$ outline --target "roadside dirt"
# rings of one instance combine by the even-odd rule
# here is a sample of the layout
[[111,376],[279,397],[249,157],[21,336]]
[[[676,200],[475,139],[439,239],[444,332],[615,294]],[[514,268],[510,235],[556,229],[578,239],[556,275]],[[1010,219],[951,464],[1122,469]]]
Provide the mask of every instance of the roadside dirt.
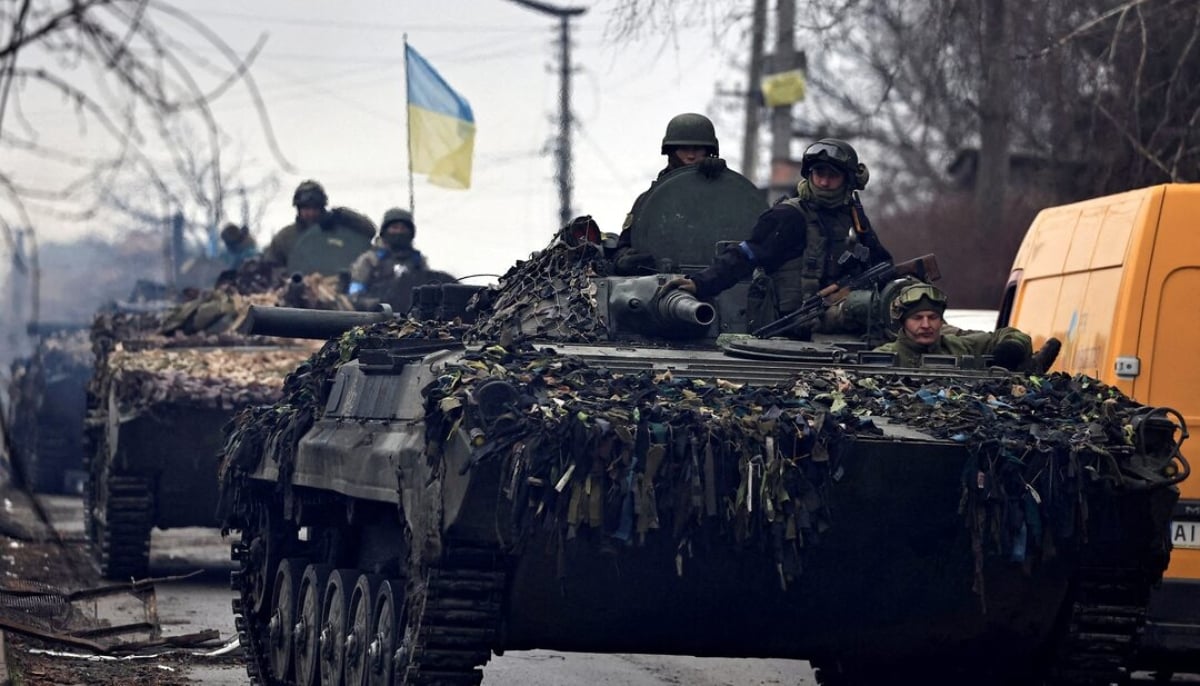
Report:
[[[62,602],[47,602],[35,593],[49,590],[67,592],[106,585],[94,565],[86,542],[77,540],[58,541],[33,508],[31,500],[22,493],[4,489],[0,493],[6,510],[0,517],[0,620],[59,634],[88,624],[88,620]],[[186,676],[188,665],[209,661],[205,658],[177,654],[116,660],[100,658],[86,659],[90,652],[85,648],[29,636],[9,627],[4,629],[9,671],[14,686],[98,686],[172,686],[201,683]],[[74,656],[39,654],[35,649],[69,653]],[[143,651],[148,654],[170,652],[164,649]]]

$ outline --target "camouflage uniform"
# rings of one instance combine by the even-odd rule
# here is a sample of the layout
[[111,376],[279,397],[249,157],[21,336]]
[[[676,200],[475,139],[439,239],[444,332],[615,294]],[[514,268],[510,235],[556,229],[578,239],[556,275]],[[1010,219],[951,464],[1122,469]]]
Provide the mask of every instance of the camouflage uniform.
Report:
[[264,259],[286,268],[291,250],[302,233],[312,230],[330,230],[336,227],[343,227],[368,237],[373,237],[375,233],[374,225],[368,217],[348,208],[338,207],[322,213],[320,220],[304,226],[298,219],[277,232],[264,252]]
[[877,347],[876,351],[896,353],[898,364],[905,367],[919,367],[922,355],[953,355],[957,357],[991,354],[998,345],[1006,341],[1012,341],[1019,345],[1026,351],[1026,359],[1032,355],[1032,343],[1028,335],[1012,327],[1006,327],[993,332],[978,332],[958,334],[942,334],[936,343],[929,345],[922,345],[909,338],[902,326],[899,331],[897,340]]
[[[322,185],[314,180],[306,180],[299,184],[293,195],[293,206],[297,208],[297,220],[277,232],[264,252],[264,260],[288,269],[291,254],[300,236],[306,232],[319,229],[331,231],[341,228],[360,234],[370,240],[375,234],[375,227],[372,221],[364,215],[344,207],[337,207],[330,210],[325,209],[328,204],[328,197]],[[320,216],[311,223],[302,223],[299,210],[304,207],[321,209]]]
[[[410,211],[400,208],[392,208],[385,213],[381,222],[380,235],[375,240],[372,248],[359,256],[351,266],[349,292],[361,309],[372,309],[378,302],[387,302],[398,312],[406,312],[410,309],[412,288],[419,285],[454,281],[453,277],[443,272],[430,270],[422,253],[411,245],[417,229]],[[388,244],[388,228],[397,223],[404,223],[410,230],[397,244]]]
[[350,293],[355,296],[358,292],[369,291],[382,282],[392,279],[406,272],[416,272],[429,270],[421,251],[415,249],[401,252],[388,248],[381,239],[377,238],[372,249],[361,254],[350,267],[351,284],[362,284],[363,290],[355,289]]
[[917,282],[902,288],[891,304],[890,313],[893,324],[897,327],[897,340],[875,348],[876,351],[896,353],[898,365],[905,367],[919,367],[922,355],[951,355],[958,357],[994,354],[996,364],[1014,370],[1028,370],[1033,360],[1032,341],[1028,335],[1013,327],[1005,327],[993,332],[971,332],[945,333],[950,328],[943,324],[937,328],[937,340],[928,344],[922,344],[912,338],[904,324],[907,319],[918,312],[936,312],[939,318],[945,311],[947,304],[946,296],[937,287]]
[[[687,277],[695,283],[697,296],[704,298],[716,295],[761,268],[765,277],[755,287],[763,296],[769,313],[750,312],[751,319],[764,323],[789,314],[823,287],[893,258],[875,233],[867,228],[867,220],[860,215],[856,222],[852,191],[864,187],[868,178],[866,167],[858,162],[852,147],[841,141],[823,139],[809,148],[802,160],[802,180],[797,184],[797,196],[780,202],[760,215],[748,239],[720,254],[711,266]],[[843,172],[845,182],[835,192],[822,192],[810,185],[808,178],[812,168],[819,163],[827,163]],[[841,157],[835,159],[824,153],[828,149],[838,150]]]

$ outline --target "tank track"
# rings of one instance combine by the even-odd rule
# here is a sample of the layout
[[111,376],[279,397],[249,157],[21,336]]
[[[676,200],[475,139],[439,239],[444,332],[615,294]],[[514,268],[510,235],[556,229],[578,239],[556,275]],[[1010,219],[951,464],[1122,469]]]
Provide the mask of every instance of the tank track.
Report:
[[[256,561],[250,553],[250,546],[242,540],[231,544],[231,559],[238,566],[230,574],[230,588],[239,594],[231,600],[235,627],[244,656],[244,660],[250,684],[260,686],[266,685],[267,665],[267,656],[266,647],[260,638],[266,634],[266,627],[254,617],[249,609],[254,607],[256,599],[252,597],[253,586],[249,581],[252,574],[262,572],[253,567]],[[260,565],[266,560],[257,560]]]
[[489,660],[499,624],[506,578],[499,552],[486,547],[458,545],[447,549],[438,565],[427,570],[420,588],[409,593],[408,622],[396,660],[397,686],[478,686],[484,674],[480,668]]
[[[409,594],[408,620],[395,661],[395,686],[479,686],[483,675],[480,667],[488,661],[497,631],[506,581],[501,555],[496,551],[478,546],[456,546],[446,552],[440,562],[426,571],[421,582]],[[280,682],[269,677],[265,625],[249,610],[256,605],[250,578],[266,560],[253,553],[253,543],[239,542],[231,545],[231,557],[238,566],[231,574],[231,588],[239,594],[232,601],[235,625],[245,656],[246,669],[251,683],[257,686],[278,686]]]
[[98,537],[96,542],[101,572],[107,579],[126,580],[130,578],[143,578],[148,574],[151,530],[153,525],[152,496],[148,480],[140,477],[114,476],[110,475],[107,480],[107,496],[104,506],[103,520],[93,517],[92,525]]
[[1132,671],[1131,664],[1145,626],[1151,583],[1144,572],[1134,569],[1084,568],[1078,574],[1065,634],[1054,656],[1046,686],[1073,686],[1128,683]]

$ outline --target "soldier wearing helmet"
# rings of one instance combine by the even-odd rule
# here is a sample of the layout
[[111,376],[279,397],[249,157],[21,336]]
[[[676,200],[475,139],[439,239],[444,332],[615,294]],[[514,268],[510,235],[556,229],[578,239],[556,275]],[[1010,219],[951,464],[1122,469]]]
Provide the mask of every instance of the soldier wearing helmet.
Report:
[[[725,251],[706,270],[669,281],[668,288],[683,288],[703,298],[714,296],[762,268],[751,290],[762,296],[747,305],[752,324],[760,326],[792,312],[822,288],[892,258],[871,227],[854,192],[865,187],[870,174],[850,144],[839,139],[824,138],[810,145],[803,154],[796,197],[781,201],[760,215],[751,232],[751,238]],[[811,330],[795,330],[789,334],[802,339],[811,335]]]
[[222,229],[220,236],[225,247],[223,258],[228,269],[237,269],[242,263],[259,255],[260,251],[254,238],[250,233],[248,227],[242,226],[232,223],[227,223]]
[[294,192],[292,204],[296,209],[295,221],[277,232],[264,252],[264,259],[279,266],[288,268],[292,251],[299,237],[307,231],[322,229],[328,231],[344,227],[369,239],[375,236],[375,228],[370,219],[352,210],[342,207],[327,209],[328,197],[322,185],[314,180],[305,180],[298,185]]
[[634,275],[655,273],[656,262],[653,255],[633,249],[631,243],[632,228],[639,209],[657,182],[667,174],[682,167],[696,165],[699,172],[706,178],[715,179],[726,169],[726,162],[719,156],[719,144],[712,121],[703,115],[694,113],[684,113],[674,117],[668,122],[661,146],[661,153],[667,157],[667,166],[660,171],[650,188],[636,199],[624,222],[613,257],[615,273],[621,275]]
[[1030,337],[1016,328],[1006,327],[993,332],[969,332],[945,333],[943,316],[947,305],[947,298],[941,290],[931,285],[918,282],[902,288],[890,305],[890,316],[897,335],[897,340],[878,347],[876,351],[896,353],[899,366],[919,367],[923,355],[953,355],[958,357],[978,355],[992,355],[994,364],[1015,371],[1029,371],[1044,372],[1052,363],[1058,347],[1050,344],[1034,357]]
[[387,302],[398,312],[407,312],[411,303],[411,290],[414,286],[454,280],[445,273],[430,270],[422,253],[413,247],[416,229],[414,218],[409,209],[391,208],[384,213],[379,234],[372,248],[359,256],[350,268],[350,282],[348,292],[360,309],[370,309],[380,302]]

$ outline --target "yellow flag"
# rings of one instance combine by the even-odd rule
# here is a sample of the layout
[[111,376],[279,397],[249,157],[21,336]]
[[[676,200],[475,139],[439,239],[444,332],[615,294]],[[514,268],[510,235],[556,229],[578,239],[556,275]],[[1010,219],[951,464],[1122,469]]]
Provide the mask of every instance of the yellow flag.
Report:
[[764,101],[767,106],[773,107],[789,105],[802,101],[805,96],[806,84],[803,70],[795,69],[765,76],[761,83]]

